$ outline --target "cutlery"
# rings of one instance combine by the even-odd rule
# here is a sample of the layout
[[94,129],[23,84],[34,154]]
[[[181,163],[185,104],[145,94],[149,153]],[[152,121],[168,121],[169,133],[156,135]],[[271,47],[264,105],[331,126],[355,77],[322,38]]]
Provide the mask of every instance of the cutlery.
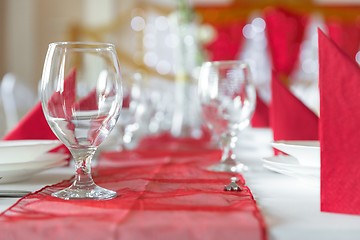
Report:
[[230,179],[231,181],[232,182],[224,187],[224,191],[242,191],[243,189],[236,183],[238,180],[238,178],[236,177],[231,177]]
[[15,190],[0,190],[0,197],[5,198],[17,198],[22,197],[30,193],[31,193],[31,191]]

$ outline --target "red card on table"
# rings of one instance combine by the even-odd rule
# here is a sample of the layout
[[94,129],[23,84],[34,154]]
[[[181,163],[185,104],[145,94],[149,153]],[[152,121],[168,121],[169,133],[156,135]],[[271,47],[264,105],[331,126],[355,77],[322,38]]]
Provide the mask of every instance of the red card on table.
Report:
[[278,74],[273,72],[271,85],[272,89],[272,99],[270,111],[270,122],[274,136],[274,140],[318,140],[318,117],[295,96],[291,92],[280,80]]
[[321,153],[321,210],[331,212],[354,214],[360,214],[360,147],[360,68],[355,61],[351,60],[335,43],[319,30],[319,62],[320,70],[319,74],[320,90],[320,131]]

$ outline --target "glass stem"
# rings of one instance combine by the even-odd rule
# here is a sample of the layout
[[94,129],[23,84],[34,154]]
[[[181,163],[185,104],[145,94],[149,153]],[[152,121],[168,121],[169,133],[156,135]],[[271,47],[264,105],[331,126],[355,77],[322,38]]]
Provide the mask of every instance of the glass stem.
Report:
[[72,149],[70,150],[74,158],[75,164],[75,171],[76,169],[75,179],[73,183],[73,187],[82,188],[88,188],[95,184],[94,183],[94,182],[91,175],[91,161],[95,153],[96,149]]
[[236,144],[237,138],[238,138],[236,133],[227,133],[222,136],[222,142],[223,150],[221,160],[223,163],[230,161],[236,161],[234,151]]

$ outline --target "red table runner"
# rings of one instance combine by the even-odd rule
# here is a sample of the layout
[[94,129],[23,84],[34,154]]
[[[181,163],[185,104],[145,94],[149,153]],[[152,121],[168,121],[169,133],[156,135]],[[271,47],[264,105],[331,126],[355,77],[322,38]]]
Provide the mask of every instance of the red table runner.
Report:
[[[117,191],[119,197],[107,201],[77,200],[68,201],[50,197],[51,193],[71,184],[72,179],[44,188],[21,199],[13,206],[0,215],[0,239],[137,239],[235,239],[258,240],[266,239],[266,229],[263,218],[249,189],[244,185],[242,192],[225,192],[224,187],[235,174],[206,171],[206,166],[218,161],[221,153],[217,150],[189,148],[192,143],[180,151],[174,149],[174,141],[170,144],[171,148],[167,150],[155,149],[149,150],[151,141],[141,150],[122,152],[112,152],[102,153],[99,160],[99,166],[93,170],[94,181],[99,185]],[[236,175],[241,185],[245,184],[244,180],[241,175]]]

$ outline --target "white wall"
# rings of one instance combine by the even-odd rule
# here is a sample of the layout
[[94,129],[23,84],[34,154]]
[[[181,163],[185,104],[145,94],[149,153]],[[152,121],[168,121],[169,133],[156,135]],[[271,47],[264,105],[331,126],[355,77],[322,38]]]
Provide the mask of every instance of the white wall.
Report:
[[0,45],[0,51],[4,53],[4,57],[2,67],[2,73],[7,72],[12,72],[16,74],[18,78],[22,80],[35,91],[37,90],[37,84],[41,76],[42,68],[48,44],[54,41],[62,41],[67,40],[67,31],[70,24],[80,22],[82,18],[82,2],[70,0],[30,0],[22,1],[6,0],[1,2],[3,2],[5,14],[2,24],[0,37],[4,43]]
[[0,54],[0,80],[1,78],[5,72],[5,56],[4,51],[5,41],[4,37],[5,29],[5,14],[6,12],[5,1],[0,1],[0,52],[3,54]]
[[5,48],[3,52],[5,53],[5,71],[15,73],[22,79],[28,79],[33,77],[33,73],[35,66],[34,56],[36,52],[35,46],[35,9],[34,0],[20,1],[15,1],[7,0],[6,5],[4,35]]

